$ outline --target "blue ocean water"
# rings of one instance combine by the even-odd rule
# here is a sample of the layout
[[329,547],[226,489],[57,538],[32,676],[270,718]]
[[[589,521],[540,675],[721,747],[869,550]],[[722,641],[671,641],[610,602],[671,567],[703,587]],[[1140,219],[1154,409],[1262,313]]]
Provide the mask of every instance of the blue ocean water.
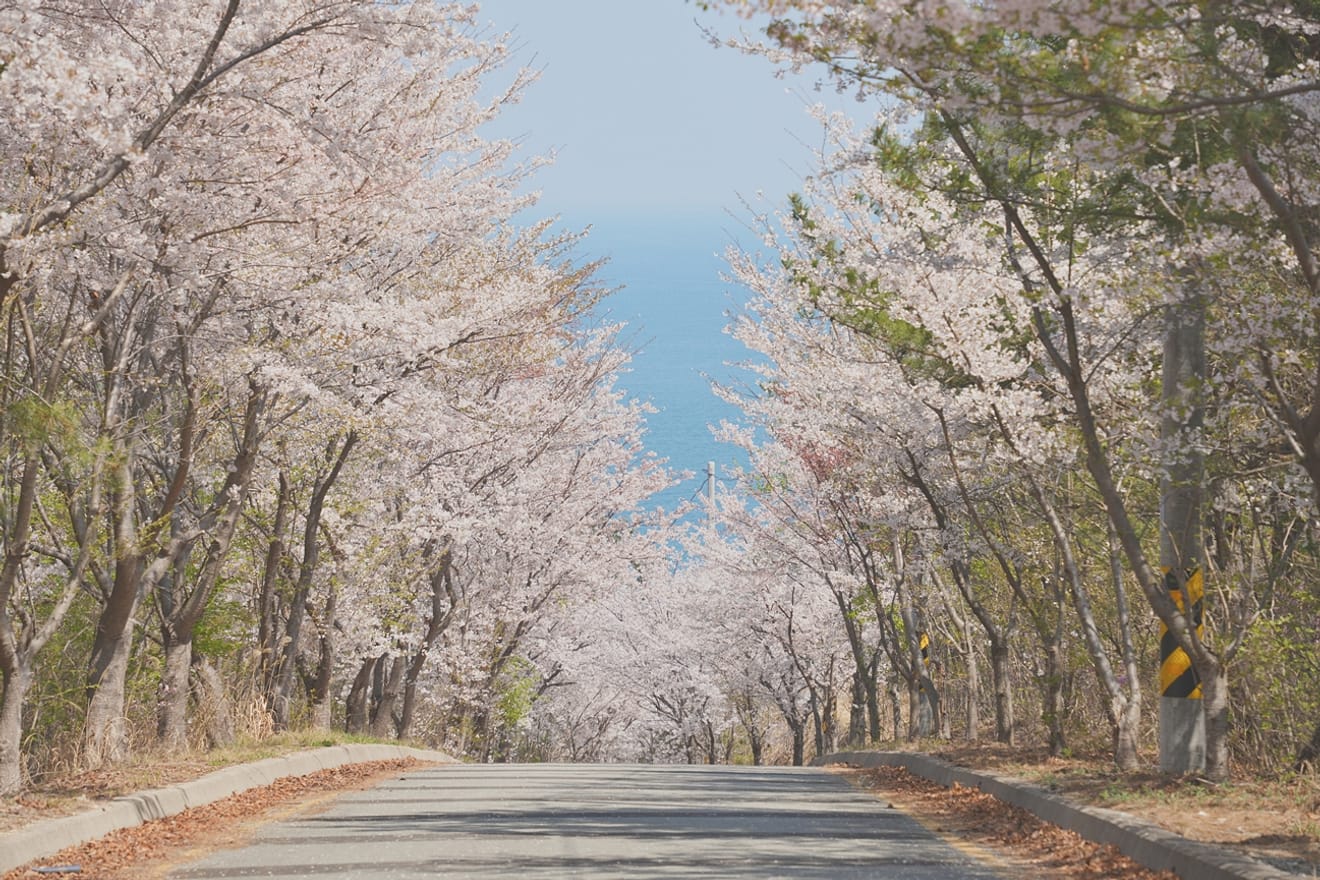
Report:
[[739,449],[714,441],[709,427],[722,419],[737,420],[738,410],[713,395],[710,381],[741,386],[748,375],[735,365],[749,357],[746,349],[724,332],[730,313],[741,307],[747,293],[722,277],[726,270],[725,249],[747,234],[734,219],[720,215],[645,215],[595,216],[584,250],[594,257],[608,258],[600,278],[619,289],[600,308],[606,318],[627,323],[624,340],[639,350],[623,383],[630,396],[649,401],[659,410],[648,419],[647,445],[677,470],[694,472],[681,485],[655,497],[652,505],[672,510],[679,502],[699,497],[705,484],[707,461],[715,461],[717,482],[724,482],[728,465],[746,463]]

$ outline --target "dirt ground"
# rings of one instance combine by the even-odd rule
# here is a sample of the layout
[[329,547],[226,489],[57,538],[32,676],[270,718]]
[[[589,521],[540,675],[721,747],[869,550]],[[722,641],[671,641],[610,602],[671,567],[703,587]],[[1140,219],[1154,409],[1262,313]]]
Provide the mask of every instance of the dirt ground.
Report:
[[[1056,790],[1077,801],[1109,807],[1146,818],[1188,837],[1229,846],[1303,876],[1320,876],[1320,780],[1307,776],[1277,780],[1248,778],[1217,786],[1165,777],[1155,772],[1122,775],[1108,769],[1103,757],[1051,759],[1029,750],[984,746],[944,750],[937,754],[955,764],[1019,778]],[[42,859],[41,866],[80,865],[78,877],[105,880],[163,877],[168,867],[211,850],[241,843],[260,823],[318,808],[339,792],[358,789],[418,765],[411,761],[387,761],[350,766],[285,780]],[[948,790],[894,768],[869,771],[839,770],[879,798],[900,807],[931,828],[980,849],[1016,869],[1029,870],[1034,880],[1093,880],[1116,877],[1138,880],[1165,880],[1173,874],[1146,871],[1108,847],[1098,847],[981,792],[963,788]],[[212,762],[155,760],[141,767],[78,776],[63,782],[54,781],[15,800],[0,801],[0,831],[89,808],[99,799],[198,777],[216,769]],[[0,880],[47,876],[19,868]]]

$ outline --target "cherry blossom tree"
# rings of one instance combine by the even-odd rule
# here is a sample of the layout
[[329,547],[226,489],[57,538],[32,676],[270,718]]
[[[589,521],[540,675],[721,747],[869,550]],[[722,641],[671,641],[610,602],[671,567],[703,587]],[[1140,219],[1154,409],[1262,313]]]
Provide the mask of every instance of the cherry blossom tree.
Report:
[[[1181,516],[1166,513],[1163,561],[1184,594],[1178,571],[1200,558],[1197,450],[1204,445],[1205,391],[1220,384],[1196,376],[1195,359],[1184,360],[1179,351],[1194,351],[1202,322],[1212,355],[1232,353],[1232,379],[1258,389],[1247,394],[1275,423],[1308,474],[1308,367],[1302,362],[1290,380],[1276,372],[1280,342],[1270,327],[1310,292],[1310,245],[1297,220],[1314,181],[1312,105],[1317,88],[1306,35],[1314,27],[1312,10],[1301,4],[1140,4],[1098,8],[1084,4],[735,4],[775,15],[769,52],[794,65],[823,61],[838,80],[867,94],[888,94],[919,115],[915,125],[890,126],[875,137],[876,160],[892,169],[895,181],[952,195],[961,204],[989,205],[999,215],[1008,261],[1025,288],[1040,296],[1033,321],[1051,365],[1064,378],[1087,451],[1087,466],[1146,598],[1201,675],[1208,728],[1207,773],[1221,779],[1227,773],[1225,671],[1251,615],[1242,601],[1223,642],[1212,647],[1180,613],[1141,542],[1102,435],[1114,427],[1100,422],[1086,379],[1100,361],[1088,357],[1081,325],[1088,300],[1096,295],[1077,282],[1075,258],[1123,232],[1158,281],[1109,290],[1136,307],[1156,289],[1162,313],[1169,318],[1167,365],[1191,363],[1192,373],[1165,373],[1164,453],[1160,456],[1166,496],[1186,499]],[[1251,320],[1217,324],[1220,309],[1243,316],[1244,291],[1260,289],[1245,280],[1262,272],[1291,279],[1272,290],[1266,307],[1260,295],[1251,299]]]
[[[616,493],[619,503],[633,502],[662,478],[654,466],[625,465],[614,450],[636,457],[637,411],[602,391],[580,398],[540,389],[571,410],[484,419],[486,438],[438,437],[454,420],[428,417],[453,410],[473,424],[479,408],[504,410],[511,384],[456,353],[508,340],[500,369],[573,372],[579,387],[596,388],[620,366],[616,357],[570,328],[597,295],[585,270],[562,261],[567,239],[508,229],[507,219],[526,202],[513,188],[528,168],[510,165],[510,144],[484,141],[477,129],[527,82],[522,74],[492,99],[478,95],[505,50],[479,39],[474,10],[454,5],[329,2],[288,5],[200,2],[96,9],[22,4],[0,12],[0,87],[7,96],[0,217],[0,289],[10,340],[5,414],[31,409],[28,426],[7,418],[4,440],[18,467],[6,509],[3,759],[6,792],[16,786],[18,722],[32,662],[86,578],[101,586],[105,600],[91,667],[87,759],[112,759],[122,753],[124,659],[144,600],[160,618],[166,648],[160,731],[168,742],[181,742],[193,634],[222,578],[252,485],[274,485],[259,615],[277,704],[286,705],[313,593],[321,648],[313,690],[327,706],[335,595],[318,562],[323,541],[376,549],[349,536],[362,502],[332,495],[347,467],[359,492],[369,474],[399,488],[378,509],[400,529],[430,525],[406,555],[424,574],[431,614],[410,662],[409,689],[447,614],[453,542],[470,537],[473,488],[530,467],[553,449],[556,467],[600,468],[636,489]],[[511,448],[484,478],[449,470],[437,484],[416,479],[468,441],[489,443],[496,424],[539,439],[539,446]],[[80,461],[54,432],[51,406],[84,409],[77,439],[94,453]],[[64,579],[27,569],[34,515],[47,535],[42,554],[67,572]],[[597,421],[571,441],[554,427],[586,400],[599,400]],[[606,541],[619,508],[578,509],[579,521],[596,523],[584,540]],[[43,625],[21,608],[37,582],[57,597]],[[304,472],[308,439],[319,432],[325,468]],[[273,599],[291,561],[295,574],[282,611]],[[350,559],[331,546],[335,572],[342,576]],[[555,360],[596,366],[552,371]],[[48,484],[61,504],[41,500]]]

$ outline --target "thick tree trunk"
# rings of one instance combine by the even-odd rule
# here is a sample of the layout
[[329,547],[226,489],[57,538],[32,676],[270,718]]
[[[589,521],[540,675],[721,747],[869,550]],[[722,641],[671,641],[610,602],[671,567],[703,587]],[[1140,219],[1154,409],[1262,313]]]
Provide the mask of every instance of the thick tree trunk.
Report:
[[333,723],[333,705],[330,699],[321,699],[309,704],[308,729],[315,731],[328,731],[332,729]]
[[919,678],[914,676],[907,679],[906,684],[908,708],[908,726],[907,737],[908,741],[914,741],[922,736],[922,698]]
[[931,735],[945,737],[947,732],[941,696],[932,679],[924,674],[921,678],[921,690],[923,702],[930,716],[929,723]]
[[405,659],[401,656],[395,656],[390,663],[388,674],[383,677],[380,690],[375,705],[370,726],[371,735],[378,738],[388,738],[394,733],[395,727],[394,709],[398,700],[405,669]]
[[409,661],[404,680],[401,707],[395,732],[395,737],[400,740],[406,740],[411,734],[411,730],[416,711],[417,697],[417,686],[428,651],[422,648]]
[[804,765],[805,761],[805,742],[806,738],[805,733],[805,721],[800,721],[796,723],[790,723],[790,728],[792,735],[792,765],[799,767]]
[[128,731],[125,710],[127,671],[131,648],[131,628],[126,628],[115,638],[107,637],[99,640],[99,650],[94,655],[93,677],[89,685],[91,694],[85,718],[84,762],[90,769],[121,762],[128,757]]
[[332,728],[333,714],[333,702],[329,693],[330,677],[333,661],[333,646],[327,644],[327,638],[319,639],[318,661],[314,672],[304,678],[308,712],[308,723],[311,730],[327,731]]
[[818,688],[813,686],[810,691],[809,706],[814,735],[815,755],[832,753],[837,747],[837,736],[834,720],[836,701],[832,683],[828,683]]
[[136,483],[133,467],[134,453],[130,445],[116,448],[119,460],[115,469],[116,490],[111,507],[111,528],[115,558],[113,573],[98,620],[88,665],[86,691],[88,704],[84,719],[84,763],[92,769],[127,758],[127,726],[125,716],[125,692],[128,660],[131,652],[134,617],[147,588],[147,577],[160,577],[165,572],[165,563],[160,558],[151,563],[155,573],[149,576],[142,536],[137,527],[137,497],[134,491]]
[[270,709],[275,731],[284,731],[289,729],[292,717],[292,706],[297,659],[306,609],[307,593],[299,589],[292,599],[285,628],[285,640],[273,680],[274,684],[270,698]]
[[1205,775],[1214,781],[1226,780],[1230,777],[1229,754],[1229,685],[1227,671],[1220,666],[1214,669],[1214,674],[1204,674],[1201,680],[1203,693],[1202,705],[1205,716]]
[[21,753],[22,733],[22,713],[24,701],[32,680],[31,668],[21,663],[10,667],[7,663],[0,676],[3,686],[0,690],[0,798],[17,794],[23,787],[23,770]]
[[[318,730],[330,730],[332,725],[333,702],[330,690],[332,682],[336,647],[334,623],[337,600],[336,592],[332,589],[327,597],[319,630],[317,664],[313,673],[304,680],[311,714],[312,728]],[[388,736],[386,732],[379,736]]]
[[[0,568],[0,797],[18,793],[22,786],[22,711],[32,677],[30,656],[23,655],[14,633],[14,622],[10,616],[10,601],[18,584],[21,569],[28,554],[31,521],[35,505],[39,459],[30,453],[23,465],[18,490],[6,518],[6,531],[0,537],[4,552],[3,564]],[[0,294],[6,294],[17,275],[0,273]],[[0,270],[4,270],[4,249],[0,247]]]
[[819,732],[820,736],[818,743],[818,754],[826,754],[834,752],[837,748],[836,703],[836,695],[832,683],[827,692],[826,700],[820,718],[821,724]]
[[867,739],[867,719],[866,688],[863,680],[865,670],[854,670],[852,678],[852,700],[850,706],[848,738],[848,745],[853,748],[858,748],[864,745]]
[[992,684],[994,699],[996,734],[996,742],[1014,745],[1014,715],[1013,698],[1010,677],[1010,650],[1007,643],[1000,641],[991,642],[990,653]]
[[354,735],[366,732],[369,721],[369,698],[370,688],[376,666],[382,658],[368,658],[363,660],[351,686],[346,702],[346,731]]
[[162,747],[168,751],[183,751],[188,748],[187,723],[187,713],[192,655],[192,645],[190,641],[185,643],[167,642],[164,648],[165,657],[159,692],[158,738]]

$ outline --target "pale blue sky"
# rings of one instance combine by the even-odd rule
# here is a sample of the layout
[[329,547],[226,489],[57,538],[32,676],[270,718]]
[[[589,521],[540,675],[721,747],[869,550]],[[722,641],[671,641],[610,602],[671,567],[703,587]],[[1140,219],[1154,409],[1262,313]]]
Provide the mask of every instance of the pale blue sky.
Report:
[[835,107],[853,103],[828,89],[817,93],[813,76],[776,79],[774,66],[766,59],[711,45],[701,30],[702,25],[722,35],[735,34],[748,24],[729,12],[704,11],[686,0],[481,0],[481,17],[497,31],[513,31],[516,63],[541,69],[541,78],[495,128],[500,135],[523,137],[527,153],[557,152],[556,164],[538,177],[544,208],[573,220],[590,219],[593,212],[615,214],[623,212],[712,213],[738,208],[740,197],[752,198],[759,190],[781,200],[811,168],[811,148],[820,142],[819,128],[806,112],[809,105],[823,100]]

